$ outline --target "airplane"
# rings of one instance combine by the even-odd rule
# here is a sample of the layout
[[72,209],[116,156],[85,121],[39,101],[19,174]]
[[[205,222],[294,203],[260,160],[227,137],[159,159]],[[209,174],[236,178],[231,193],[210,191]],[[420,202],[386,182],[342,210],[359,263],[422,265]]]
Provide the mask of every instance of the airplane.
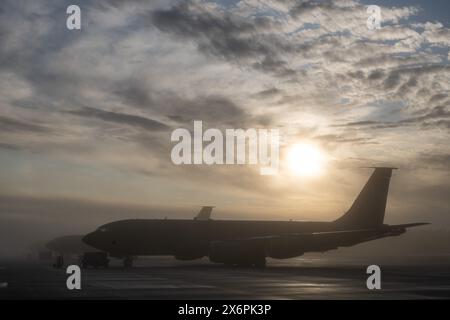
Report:
[[39,241],[40,242],[35,242],[28,246],[27,250],[27,254],[26,256],[28,260],[35,259],[41,261],[50,260],[52,257],[52,251],[47,248],[45,244],[45,242]]
[[83,235],[71,235],[67,236],[63,236],[55,238],[46,243],[46,247],[57,254],[62,255],[81,255],[86,252],[98,251],[98,250],[88,245],[82,241]]
[[179,260],[192,260],[207,257],[212,262],[235,266],[265,267],[267,258],[284,259],[300,256],[307,252],[323,252],[341,247],[346,247],[381,238],[401,235],[409,228],[429,224],[423,222],[393,225],[384,224],[385,211],[390,180],[394,167],[371,167],[375,170],[347,212],[336,220],[328,222],[282,221],[218,220],[210,219],[212,207],[203,207],[196,219],[191,220],[151,219],[135,219],[115,221],[101,226],[83,238],[84,242],[96,248],[107,252],[114,257],[124,258],[124,267],[132,267],[132,258],[136,256],[161,255],[173,256]]
[[74,256],[82,257],[85,253],[90,252],[98,252],[98,249],[92,247],[88,245],[82,241],[83,235],[69,235],[55,238],[46,243],[45,246],[55,254],[55,259],[54,268],[62,268],[64,264],[64,258]]

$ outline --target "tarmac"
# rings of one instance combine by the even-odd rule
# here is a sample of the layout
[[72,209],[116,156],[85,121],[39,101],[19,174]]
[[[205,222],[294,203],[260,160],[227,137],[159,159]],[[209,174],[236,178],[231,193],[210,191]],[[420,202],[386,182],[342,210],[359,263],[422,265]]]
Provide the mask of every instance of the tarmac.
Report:
[[[325,257],[319,255],[285,260],[268,260],[266,269],[230,267],[211,263],[206,259],[186,262],[178,261],[171,257],[147,257],[138,259],[133,268],[124,269],[119,260],[112,261],[109,269],[81,269],[81,290],[69,290],[66,285],[68,275],[65,269],[53,269],[51,261],[30,262],[23,259],[0,259],[0,299],[186,299],[190,300],[241,299],[292,299],[296,300],[313,299],[450,299],[450,257],[404,258],[398,261],[394,258],[378,259],[374,258],[360,259]],[[381,290],[368,290],[366,283],[368,276],[365,269],[372,264],[378,264],[381,269]]]

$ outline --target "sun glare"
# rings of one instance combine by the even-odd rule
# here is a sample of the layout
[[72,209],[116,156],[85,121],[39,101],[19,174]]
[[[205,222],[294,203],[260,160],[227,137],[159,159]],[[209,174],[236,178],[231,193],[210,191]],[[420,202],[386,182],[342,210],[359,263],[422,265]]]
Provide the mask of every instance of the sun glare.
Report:
[[322,150],[318,147],[313,144],[307,143],[297,143],[290,148],[287,155],[287,164],[291,172],[296,175],[303,176],[318,176],[323,172],[325,163],[325,156]]

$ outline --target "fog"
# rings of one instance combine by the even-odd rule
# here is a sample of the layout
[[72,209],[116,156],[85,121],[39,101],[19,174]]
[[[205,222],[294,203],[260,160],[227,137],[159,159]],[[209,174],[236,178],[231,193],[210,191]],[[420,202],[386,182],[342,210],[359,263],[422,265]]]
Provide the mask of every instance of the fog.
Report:
[[[199,207],[156,207],[130,206],[113,203],[90,202],[71,199],[54,199],[8,196],[0,196],[0,257],[23,257],[29,252],[30,247],[38,243],[43,244],[56,237],[70,235],[88,233],[101,225],[115,220],[135,218],[140,219],[165,218],[172,219],[191,219],[198,213]],[[346,257],[394,257],[398,259],[407,259],[412,256],[450,256],[450,230],[436,225],[430,225],[411,230],[401,236],[386,238],[360,244],[350,248],[341,248],[325,253],[329,257],[339,256]],[[213,212],[213,219],[257,219],[253,216],[249,218],[238,212],[228,212],[218,209]]]

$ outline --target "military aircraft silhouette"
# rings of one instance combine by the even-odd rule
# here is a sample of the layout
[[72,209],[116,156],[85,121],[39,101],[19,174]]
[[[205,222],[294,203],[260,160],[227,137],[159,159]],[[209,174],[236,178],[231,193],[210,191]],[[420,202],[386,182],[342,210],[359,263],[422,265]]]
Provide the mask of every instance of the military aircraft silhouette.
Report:
[[124,266],[131,267],[133,257],[149,255],[170,255],[179,260],[193,260],[208,256],[211,262],[223,263],[228,265],[265,266],[267,257],[282,259],[300,256],[307,252],[323,252],[341,247],[351,246],[364,242],[391,236],[397,236],[406,232],[407,228],[428,224],[429,223],[414,223],[394,225],[383,224],[390,180],[394,167],[375,167],[373,173],[348,211],[338,219],[330,222],[215,220],[209,219],[213,207],[203,207],[198,216],[192,220],[173,220],[169,219],[159,220],[141,219],[116,221],[103,225],[83,238],[84,242],[115,257],[124,258]]

